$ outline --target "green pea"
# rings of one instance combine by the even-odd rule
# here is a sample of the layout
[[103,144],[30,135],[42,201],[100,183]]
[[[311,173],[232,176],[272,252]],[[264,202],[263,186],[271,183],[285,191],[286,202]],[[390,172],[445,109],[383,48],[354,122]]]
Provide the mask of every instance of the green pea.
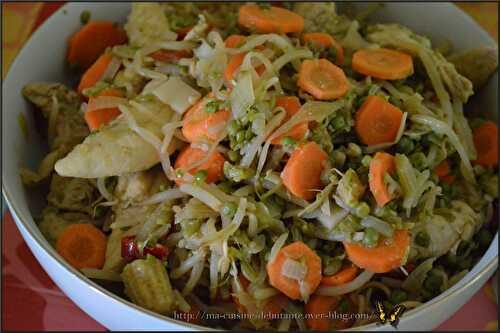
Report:
[[430,244],[430,238],[426,231],[421,231],[416,235],[415,240],[416,244],[422,247],[428,247]]
[[362,241],[363,245],[367,246],[368,247],[373,247],[377,245],[378,243],[379,237],[379,233],[374,229],[370,227],[368,228],[366,228],[364,232],[364,236]]
[[393,304],[399,304],[407,300],[408,299],[408,295],[407,294],[404,290],[400,289],[396,289],[392,291],[392,292],[389,299]]
[[235,215],[237,209],[237,205],[233,202],[225,202],[222,208],[222,213],[223,215],[228,217],[231,218]]
[[336,167],[342,167],[344,164],[346,160],[346,155],[344,152],[337,150],[335,151],[334,151],[332,155],[333,161]]
[[424,283],[424,287],[428,290],[432,292],[438,292],[443,282],[443,281],[442,277],[438,275],[430,275],[425,279]]
[[361,162],[364,167],[369,167],[370,164],[372,160],[372,157],[368,155],[366,155],[362,158]]
[[210,113],[214,113],[218,111],[220,107],[220,102],[216,100],[213,100],[209,102],[205,105],[205,112]]
[[323,273],[323,275],[332,275],[338,272],[340,269],[342,265],[342,260],[335,258],[330,257],[326,257],[322,259]]
[[414,150],[415,149],[415,145],[413,141],[409,138],[405,136],[403,136],[400,140],[396,146],[397,151],[402,154],[408,154]]
[[419,170],[422,170],[426,168],[427,166],[427,159],[424,153],[420,152],[416,152],[418,153],[413,153],[409,158],[412,165],[414,167]]
[[342,116],[338,116],[334,118],[331,123],[334,128],[335,129],[339,129],[343,128],[346,124],[346,123],[343,117]]
[[493,237],[491,233],[487,230],[486,229],[482,229],[478,232],[477,237],[477,239],[480,246],[484,248],[488,247],[490,244]]
[[294,138],[288,137],[286,137],[282,139],[282,144],[285,146],[294,146],[296,144],[296,140],[292,139]]
[[361,156],[362,152],[361,147],[358,145],[354,143],[349,143],[347,147],[347,148],[346,152],[349,157],[357,157]]
[[228,155],[229,159],[233,162],[237,162],[240,158],[240,154],[237,152],[233,150],[229,150],[231,151],[228,151]]
[[356,207],[356,215],[361,218],[367,217],[369,215],[370,211],[370,206],[365,202],[360,202]]
[[80,20],[82,24],[87,24],[89,21],[91,17],[91,13],[87,10],[83,10],[85,11],[82,11],[80,16]]
[[207,178],[208,174],[207,170],[203,169],[197,171],[194,176],[195,181],[199,183],[204,182]]
[[184,176],[184,172],[180,169],[179,169],[175,171],[176,177],[178,178],[182,178]]

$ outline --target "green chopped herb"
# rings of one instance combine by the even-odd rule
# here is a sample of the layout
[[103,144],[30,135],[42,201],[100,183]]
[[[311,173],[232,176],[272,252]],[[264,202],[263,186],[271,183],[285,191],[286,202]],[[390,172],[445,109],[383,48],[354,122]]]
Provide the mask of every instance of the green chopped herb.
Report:
[[203,169],[197,171],[194,176],[195,181],[199,183],[204,182],[206,181],[208,174],[207,170]]
[[375,247],[378,243],[379,237],[379,233],[374,229],[370,227],[365,229],[364,234],[362,241],[363,245],[367,247]]
[[289,137],[286,137],[282,139],[282,143],[284,146],[288,146],[291,147],[295,146],[297,142],[293,138]]
[[216,100],[211,100],[213,101],[209,101],[205,106],[205,112],[210,113],[214,113],[218,111],[219,110],[222,103],[220,101]]
[[82,24],[86,24],[90,21],[91,15],[90,11],[86,10],[85,10],[81,12],[80,16],[80,20]]

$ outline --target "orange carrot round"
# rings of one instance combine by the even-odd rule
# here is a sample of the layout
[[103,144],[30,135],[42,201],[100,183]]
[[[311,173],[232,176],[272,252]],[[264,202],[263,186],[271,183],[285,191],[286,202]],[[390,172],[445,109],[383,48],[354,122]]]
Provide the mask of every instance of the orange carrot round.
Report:
[[410,238],[408,230],[396,230],[392,239],[387,238],[381,239],[376,247],[370,248],[360,245],[344,241],[343,244],[349,259],[352,262],[357,266],[368,270],[375,273],[385,273],[401,266],[406,258],[409,250]]
[[294,195],[307,200],[313,199],[316,195],[317,191],[322,188],[321,175],[328,157],[326,153],[322,150],[320,146],[314,142],[309,142],[304,144],[303,144],[294,150],[286,164],[281,176],[282,177],[284,186]]
[[308,302],[304,305],[304,310],[307,315],[306,322],[308,326],[311,330],[320,331],[326,331],[330,330],[331,320],[329,314],[331,312],[336,308],[339,302],[339,298],[337,297],[326,296],[318,295],[313,295]]
[[364,75],[386,80],[396,80],[403,79],[413,74],[414,71],[412,57],[405,53],[399,51],[383,48],[376,49],[362,49],[355,52],[352,58],[352,67],[355,71]]
[[328,286],[334,286],[341,285],[347,283],[351,281],[356,277],[358,272],[358,268],[355,266],[351,266],[344,268],[340,271],[330,276],[323,276],[321,281],[321,285]]
[[283,8],[272,6],[268,9],[252,4],[242,5],[239,10],[239,24],[245,28],[250,30],[254,30],[258,33],[296,33],[301,32],[304,28],[304,18],[293,12]]
[[104,53],[98,58],[94,64],[89,68],[87,70],[83,75],[81,79],[77,90],[82,95],[83,90],[91,87],[95,85],[101,78],[112,60],[112,55],[109,53]]
[[216,140],[224,128],[231,115],[230,111],[226,110],[220,110],[214,113],[209,113],[205,111],[205,105],[213,99],[213,95],[209,94],[194,105],[187,111],[184,117],[183,122],[182,132],[185,138],[190,142],[201,142],[205,140],[212,141]]
[[344,51],[342,46],[328,33],[315,32],[313,33],[305,33],[302,35],[302,39],[305,45],[309,43],[323,48],[328,49],[335,46],[336,54],[336,64],[340,66],[344,64]]
[[91,21],[84,26],[70,38],[67,60],[69,64],[81,66],[84,70],[92,65],[100,55],[104,52],[106,48],[126,43],[127,41],[127,36],[124,30],[113,23],[108,21]]
[[192,56],[192,52],[189,50],[167,50],[161,49],[150,54],[149,56],[155,60],[158,61],[168,63],[175,63],[179,61],[180,59],[184,58],[188,58]]
[[304,60],[300,68],[298,81],[297,83],[299,87],[319,100],[330,100],[339,98],[345,95],[349,89],[349,83],[343,70],[325,59]]
[[[214,152],[207,162],[193,169],[188,167],[201,159],[206,157],[207,153],[201,149],[193,148],[188,146],[179,154],[175,162],[174,167],[176,170],[181,169],[188,172],[193,175],[197,172],[201,170],[206,170],[207,174],[206,183],[213,183],[218,181],[221,179],[223,172],[223,167],[225,160],[222,154],[218,152]],[[183,183],[183,179],[176,179],[176,183],[179,185]],[[184,169],[189,168],[186,170]]]
[[[276,99],[275,107],[283,107],[286,112],[286,116],[284,121],[287,121],[295,114],[300,110],[301,106],[300,100],[295,96],[277,96]],[[303,139],[306,135],[308,130],[308,122],[304,122],[296,125],[284,134],[272,140],[271,143],[275,145],[280,145],[283,139],[287,137],[291,138],[298,141]]]
[[434,172],[440,179],[442,181],[448,184],[452,184],[455,180],[455,176],[449,174],[450,172],[450,168],[448,160],[443,160],[441,163],[434,168]]
[[91,224],[72,224],[65,229],[57,241],[56,248],[59,254],[74,267],[78,269],[85,268],[92,268],[101,269],[104,263],[106,248],[106,237],[104,233],[93,225]]
[[113,108],[95,109],[94,105],[96,98],[102,96],[123,97],[124,95],[122,91],[118,89],[110,88],[102,91],[95,97],[90,97],[88,104],[87,112],[85,112],[84,117],[91,131],[94,131],[107,124],[120,115],[121,113],[117,107]]
[[498,128],[496,124],[491,121],[487,121],[473,131],[473,139],[474,143],[477,153],[477,159],[472,163],[485,166],[498,166]]
[[359,110],[357,110],[355,117],[355,129],[360,140],[367,145],[373,145],[392,142],[395,140],[401,124],[403,113],[400,109],[386,101],[381,97],[372,95],[367,97]]
[[234,34],[236,35],[231,35],[226,38],[225,42],[225,46],[228,48],[237,48],[241,46],[245,42],[246,38],[246,36]]
[[306,292],[309,295],[313,293],[319,285],[321,280],[321,259],[317,254],[301,241],[295,241],[295,242],[282,248],[273,260],[267,264],[267,271],[270,284],[277,289],[290,298],[296,300],[303,298],[301,294],[298,281],[284,276],[282,270],[286,260],[293,260],[298,261],[307,266],[307,271],[304,280]]
[[396,170],[395,166],[394,157],[388,153],[382,152],[377,152],[370,163],[369,170],[369,184],[370,190],[374,197],[379,207],[382,207],[394,198],[388,190],[386,184],[384,180],[386,173],[393,174]]

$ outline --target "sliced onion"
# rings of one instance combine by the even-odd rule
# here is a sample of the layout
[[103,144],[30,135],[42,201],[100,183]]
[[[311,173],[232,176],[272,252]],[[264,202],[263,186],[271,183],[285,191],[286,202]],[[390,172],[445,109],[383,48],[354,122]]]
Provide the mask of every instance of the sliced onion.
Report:
[[344,202],[339,196],[335,194],[335,195],[332,196],[334,199],[337,205],[351,213],[355,213],[355,209],[352,207],[351,207],[345,203]]
[[183,80],[176,76],[171,76],[167,81],[155,89],[152,93],[157,97],[164,103],[170,105],[175,112],[182,114],[191,106],[195,103],[201,98],[201,94],[183,81]]
[[316,291],[317,294],[325,296],[334,296],[343,295],[354,291],[362,287],[366,283],[373,277],[374,273],[367,270],[365,270],[354,279],[350,282],[337,286],[320,286]]
[[205,251],[202,250],[204,249],[200,249],[200,251],[194,251],[192,256],[182,261],[182,262],[179,267],[175,268],[176,269],[171,270],[170,275],[171,278],[176,279],[180,277],[186,273],[194,266],[201,261],[202,261],[205,255]]
[[86,112],[90,112],[96,110],[102,109],[115,108],[122,104],[126,104],[128,100],[124,98],[112,96],[98,96],[100,97],[92,98],[89,102],[86,111]]
[[204,203],[215,211],[219,211],[222,205],[221,201],[209,192],[205,190],[198,186],[190,184],[182,184],[179,188],[182,192],[186,193],[196,198]]
[[113,196],[107,189],[105,185],[105,178],[98,178],[97,181],[97,186],[98,190],[103,197],[108,201],[113,201]]
[[386,222],[380,219],[373,216],[367,216],[361,220],[360,224],[366,228],[370,227],[374,229],[381,234],[387,237],[392,237],[394,233],[394,231],[392,227]]
[[272,262],[285,243],[288,237],[288,232],[286,232],[279,236],[272,247],[270,253],[269,261],[267,262]]
[[320,223],[329,230],[333,229],[337,224],[349,215],[349,211],[348,211],[344,209],[336,209],[330,216],[320,213],[317,218]]
[[160,203],[168,200],[172,200],[181,198],[186,196],[186,194],[182,192],[177,188],[173,188],[168,190],[157,193],[140,203],[140,205],[150,205]]
[[304,280],[307,274],[307,266],[295,260],[288,258],[286,258],[284,262],[281,270],[281,274],[286,277],[299,281],[300,281]]
[[103,74],[100,78],[101,81],[110,80],[112,80],[120,68],[121,66],[121,59],[117,57],[113,57]]

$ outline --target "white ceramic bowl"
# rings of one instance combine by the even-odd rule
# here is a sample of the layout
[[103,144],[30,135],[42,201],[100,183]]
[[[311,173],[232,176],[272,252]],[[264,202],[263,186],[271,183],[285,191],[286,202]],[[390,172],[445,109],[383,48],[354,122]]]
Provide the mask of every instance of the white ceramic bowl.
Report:
[[[17,225],[29,247],[46,271],[61,289],[82,309],[106,327],[113,330],[191,330],[199,327],[161,316],[141,308],[107,291],[64,262],[44,238],[32,218],[42,208],[44,200],[40,193],[26,190],[20,182],[19,171],[20,166],[35,167],[46,150],[46,146],[36,133],[29,105],[22,97],[20,92],[23,85],[35,81],[53,81],[75,84],[75,79],[65,70],[64,61],[68,37],[80,27],[80,12],[88,9],[92,14],[92,19],[125,20],[130,8],[129,3],[70,3],[61,8],[30,38],[12,66],[3,87],[2,116],[2,130],[3,192]],[[458,50],[484,45],[495,45],[494,41],[472,20],[451,3],[389,3],[373,19],[382,22],[398,22],[430,37],[435,41],[446,38],[452,41]],[[437,326],[448,318],[465,303],[480,288],[496,269],[498,261],[498,233],[485,255],[461,281],[444,293],[422,306],[407,313],[400,322],[399,329],[408,330],[429,330]],[[488,118],[497,119],[498,76],[494,75],[486,87],[474,98]],[[28,121],[29,137],[25,138],[18,123],[19,114],[24,114]],[[371,325],[361,327],[368,330],[391,329],[391,327]]]

